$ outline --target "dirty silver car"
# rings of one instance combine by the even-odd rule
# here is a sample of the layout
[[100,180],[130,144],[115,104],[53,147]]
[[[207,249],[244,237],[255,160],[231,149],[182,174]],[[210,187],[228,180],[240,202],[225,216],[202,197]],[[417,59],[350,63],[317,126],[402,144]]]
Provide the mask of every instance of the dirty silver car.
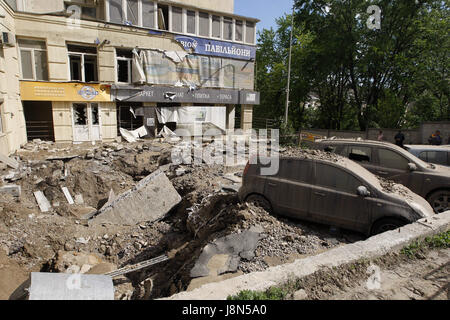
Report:
[[325,139],[316,141],[314,146],[318,149],[332,152],[348,158],[356,162],[374,174],[384,178],[392,180],[407,187],[415,193],[425,198],[431,205],[437,214],[445,211],[450,210],[450,168],[425,162],[402,148],[391,143],[366,140],[344,139]]
[[396,228],[434,214],[433,209],[424,199],[403,186],[385,181],[380,181],[377,177],[361,166],[343,157],[332,155],[332,160],[304,156],[286,157],[280,157],[279,170],[276,175],[268,176],[261,175],[262,164],[247,164],[243,176],[243,184],[239,191],[239,200],[257,204],[270,212],[289,217],[327,224],[350,230],[361,232],[367,235],[376,234]]
[[433,145],[405,145],[405,149],[420,159],[426,162],[441,165],[450,167],[450,145],[437,146]]

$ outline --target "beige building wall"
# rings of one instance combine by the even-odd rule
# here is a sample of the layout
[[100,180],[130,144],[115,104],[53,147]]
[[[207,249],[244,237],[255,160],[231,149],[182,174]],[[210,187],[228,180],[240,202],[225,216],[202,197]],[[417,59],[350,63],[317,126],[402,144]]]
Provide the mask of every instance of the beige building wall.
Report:
[[172,2],[200,8],[203,8],[220,12],[228,13],[233,14],[234,12],[234,0],[170,0],[167,2]]
[[[4,154],[11,154],[27,141],[26,136],[25,121],[20,97],[19,82],[19,71],[17,53],[17,49],[15,46],[11,47],[4,46],[0,51],[0,105],[3,128],[3,132],[0,133],[0,151]],[[14,35],[15,27],[15,23],[12,10],[2,1],[0,1],[0,16],[5,16],[0,18],[0,32],[10,32]]]

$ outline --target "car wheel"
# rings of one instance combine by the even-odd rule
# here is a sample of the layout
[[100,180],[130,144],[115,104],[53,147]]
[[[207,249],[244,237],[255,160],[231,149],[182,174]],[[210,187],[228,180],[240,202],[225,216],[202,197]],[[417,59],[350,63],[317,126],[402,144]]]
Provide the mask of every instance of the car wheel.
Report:
[[370,234],[374,235],[386,232],[387,231],[396,229],[406,224],[402,221],[397,219],[390,218],[386,218],[376,222],[373,226],[372,229],[372,233]]
[[262,208],[268,212],[268,213],[272,213],[272,208],[270,203],[267,199],[260,195],[254,194],[252,194],[246,198],[245,202],[250,203],[254,205]]
[[440,191],[433,192],[427,199],[430,204],[436,213],[441,213],[445,211],[450,210],[450,191],[446,190],[438,190]]

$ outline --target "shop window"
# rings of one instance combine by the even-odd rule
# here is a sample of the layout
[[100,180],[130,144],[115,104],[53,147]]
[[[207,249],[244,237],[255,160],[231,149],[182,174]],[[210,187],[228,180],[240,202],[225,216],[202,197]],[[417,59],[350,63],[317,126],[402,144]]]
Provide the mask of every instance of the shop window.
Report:
[[182,8],[178,7],[172,7],[172,31],[175,32],[179,32],[179,33],[183,32],[183,28],[182,20],[183,12]]
[[196,34],[196,13],[195,11],[187,10],[187,33],[194,34]]
[[168,7],[169,6],[165,5],[158,4],[158,28],[161,30],[168,30],[169,21],[168,16]]
[[213,15],[212,18],[212,37],[217,38],[221,38],[221,26],[220,28],[221,22],[221,18],[222,17]]
[[253,22],[248,22],[247,20],[246,25],[246,40],[244,40],[248,43],[254,44],[255,40],[255,23]]
[[209,37],[210,23],[209,14],[204,12],[199,12],[199,35],[202,36]]
[[119,48],[116,52],[117,60],[117,82],[122,83],[131,83],[132,81],[132,64],[133,56],[132,51],[128,50],[119,50]]
[[235,23],[235,41],[243,41],[243,21],[240,20],[236,20]]
[[154,2],[146,0],[142,0],[142,5],[143,27],[149,28],[153,28],[156,26],[154,25],[155,17],[154,19],[155,9]]
[[87,109],[87,105],[85,104],[73,104],[74,120],[74,124],[82,126],[87,125],[88,121]]
[[99,108],[97,103],[92,103],[91,106],[91,111],[92,125],[98,125],[100,124],[99,119]]
[[27,40],[23,39],[19,39],[18,42],[20,54],[21,64],[21,75],[22,79],[29,80],[48,80],[48,71],[47,56],[46,45],[44,41]]
[[97,53],[97,49],[94,47],[86,47],[74,45],[68,45],[69,56],[70,72],[70,79],[74,81],[89,82],[97,82],[98,80]]
[[231,18],[225,17],[223,19],[223,38],[226,40],[232,40],[233,34],[233,22]]

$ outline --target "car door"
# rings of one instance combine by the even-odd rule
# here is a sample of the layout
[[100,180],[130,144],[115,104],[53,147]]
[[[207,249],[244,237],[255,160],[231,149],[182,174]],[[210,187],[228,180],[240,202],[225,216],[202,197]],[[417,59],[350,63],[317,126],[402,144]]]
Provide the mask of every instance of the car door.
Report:
[[267,178],[267,187],[273,191],[269,193],[269,197],[273,198],[273,205],[278,208],[278,211],[282,214],[296,218],[302,218],[306,217],[308,213],[312,175],[312,160],[290,159],[282,159],[280,162],[280,166],[278,174],[276,178]]
[[377,171],[374,173],[382,177],[404,185],[416,193],[421,194],[423,183],[423,174],[419,169],[416,171],[411,171],[409,167],[410,160],[406,158],[402,155],[388,148],[378,147],[376,151]]
[[345,228],[360,230],[365,230],[362,226],[366,227],[370,220],[370,206],[365,198],[357,194],[357,188],[366,184],[358,178],[342,167],[316,161],[314,168],[314,183],[311,189],[311,197],[309,214],[309,218],[315,221],[334,225]]

